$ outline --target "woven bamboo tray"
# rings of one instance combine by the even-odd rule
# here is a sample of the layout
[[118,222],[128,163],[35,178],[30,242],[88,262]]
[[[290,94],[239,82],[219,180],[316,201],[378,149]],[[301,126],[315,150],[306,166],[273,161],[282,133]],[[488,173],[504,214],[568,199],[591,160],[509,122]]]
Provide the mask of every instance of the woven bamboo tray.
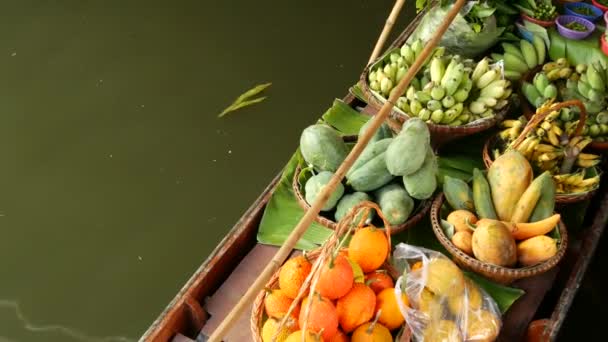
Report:
[[[432,199],[428,199],[421,201],[416,200],[414,201],[419,202],[406,222],[402,224],[393,226],[391,230],[391,234],[396,234],[404,231],[418,224],[428,213],[431,207]],[[300,164],[298,165],[294,173],[294,177],[292,181],[292,187],[297,201],[301,208],[306,211],[311,207],[306,200],[300,188],[298,180],[301,170]],[[319,214],[315,217],[315,221],[327,228],[335,230],[337,226],[336,222]]]
[[444,194],[440,193],[434,200],[431,210],[431,220],[434,233],[439,241],[448,251],[452,255],[456,262],[464,268],[471,270],[497,282],[504,284],[509,284],[516,280],[530,277],[544,273],[556,266],[564,256],[567,249],[568,241],[567,228],[561,220],[558,226],[561,237],[556,255],[544,262],[533,266],[517,268],[509,268],[490,264],[482,262],[468,255],[456,247],[445,234],[440,223],[441,218],[440,216],[441,208],[445,200]]

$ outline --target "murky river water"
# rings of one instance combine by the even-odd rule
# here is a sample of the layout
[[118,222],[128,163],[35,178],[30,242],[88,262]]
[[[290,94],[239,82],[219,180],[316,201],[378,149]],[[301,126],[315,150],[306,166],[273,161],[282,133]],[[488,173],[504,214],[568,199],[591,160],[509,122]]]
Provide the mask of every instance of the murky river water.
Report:
[[[0,2],[0,156],[3,161],[0,174],[0,341],[85,341],[90,337],[123,336],[129,339],[139,338],[213,248],[290,157],[297,144],[300,129],[320,116],[336,97],[342,97],[359,76],[393,2],[352,0],[292,2],[268,1],[144,1],[22,0]],[[241,92],[261,82],[273,82],[265,102],[218,120],[215,116]]]

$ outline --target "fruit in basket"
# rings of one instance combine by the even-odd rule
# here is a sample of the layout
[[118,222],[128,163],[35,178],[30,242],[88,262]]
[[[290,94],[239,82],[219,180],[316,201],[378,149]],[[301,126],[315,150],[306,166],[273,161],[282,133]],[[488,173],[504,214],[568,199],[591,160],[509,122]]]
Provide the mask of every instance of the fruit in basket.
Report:
[[464,252],[469,255],[473,255],[472,246],[472,234],[468,231],[461,231],[457,232],[453,235],[451,240],[454,245],[458,248]]
[[482,306],[483,299],[481,293],[476,284],[472,282],[469,278],[465,278],[466,287],[466,291],[460,296],[452,296],[448,298],[448,307],[451,313],[456,316],[465,314],[463,309],[466,307],[469,311],[475,311],[479,310]]
[[[321,268],[316,289],[320,294],[322,296],[332,300],[339,298],[347,294],[352,288],[354,281],[354,272],[348,260],[342,255],[338,255],[332,260],[328,260],[322,268]],[[353,261],[358,262],[354,258]]]
[[505,77],[510,80],[519,80],[525,72],[539,65],[543,64],[546,58],[546,53],[547,49],[544,40],[538,35],[533,33],[532,42],[531,43],[524,39],[515,44],[506,42],[502,43],[504,54],[493,54],[493,59],[496,61],[503,60],[505,69]]
[[[322,171],[307,180],[305,186],[305,199],[308,204],[312,205],[316,199],[317,196],[330,181],[334,175],[332,172],[326,171]],[[344,186],[339,182],[330,196],[324,205],[321,210],[326,211],[332,210],[336,205],[338,201],[344,193]]]
[[485,342],[495,341],[499,334],[501,323],[498,317],[489,311],[481,309],[481,310],[469,311],[467,318],[466,341]]
[[316,124],[307,127],[302,132],[300,139],[300,150],[305,161],[319,171],[328,171],[335,172],[344,160],[348,152],[347,146],[336,130],[325,124]]
[[407,221],[414,208],[414,202],[405,189],[399,184],[395,183],[391,183],[377,190],[374,194],[377,202],[389,223],[393,225],[400,225]]
[[310,273],[312,268],[311,263],[307,260],[305,256],[296,256],[286,261],[284,265],[280,268],[279,275],[279,286],[283,293],[283,294],[292,299],[296,298],[301,287]]
[[535,222],[543,220],[553,215],[555,206],[555,197],[556,189],[554,180],[551,178],[549,179],[545,179],[545,183],[541,187],[541,192],[540,196],[528,221],[531,222]]
[[366,284],[373,290],[376,294],[387,288],[393,288],[395,284],[392,278],[385,271],[381,270],[377,270],[370,273],[366,274],[365,279]]
[[511,218],[511,223],[517,223],[528,222],[528,221],[540,198],[543,186],[552,186],[548,184],[552,179],[550,172],[546,171],[533,180],[517,202]]
[[346,174],[347,179],[359,168],[367,163],[380,154],[386,152],[386,150],[394,138],[386,138],[381,140],[373,142],[370,141],[363,151],[353,164],[349,170]]
[[[473,174],[473,182],[472,186],[473,198],[476,211],[480,218],[492,219],[496,219],[498,218],[494,208],[494,204],[492,202],[491,192],[490,187],[487,180],[481,171],[474,167]],[[472,222],[469,220],[470,223],[476,223]],[[477,219],[475,217],[475,222]]]
[[435,191],[437,186],[437,171],[438,169],[436,157],[432,150],[429,147],[424,161],[420,169],[409,175],[403,176],[403,182],[406,190],[410,196],[416,199],[422,200],[430,198]]
[[336,307],[339,324],[344,332],[349,333],[355,330],[360,325],[372,319],[374,314],[374,309],[376,305],[376,295],[372,289],[364,284],[356,283],[346,295],[337,300]]
[[326,342],[349,342],[349,338],[345,333],[340,330],[338,330],[338,332],[328,341]]
[[[307,322],[306,329],[315,333],[320,333],[324,340],[330,340],[337,332],[339,323],[336,308],[329,299],[322,297],[318,294],[314,294],[309,308],[308,309],[309,303],[308,297],[303,299],[299,319],[299,327],[304,329],[304,323]],[[306,317],[307,311],[309,311],[307,319]]]
[[387,170],[387,148],[392,142],[394,138],[388,138],[377,142],[372,145],[368,145],[346,175],[347,180],[346,184],[352,186],[354,190],[362,192],[375,190],[391,181],[395,177]]
[[487,177],[491,192],[493,205],[499,218],[504,221],[510,221],[513,212],[516,204],[532,180],[532,169],[530,164],[522,154],[516,151],[508,151],[496,159],[489,168]]
[[[354,207],[362,202],[367,201],[372,201],[371,197],[365,192],[353,192],[355,193],[346,194],[339,200],[336,207],[336,211],[334,217],[336,222],[341,221],[344,216]],[[363,210],[353,221],[358,224],[363,217]],[[370,210],[368,218],[370,221],[374,215],[374,210]]]
[[523,241],[518,244],[517,249],[519,261],[523,266],[532,266],[545,261],[557,254],[557,244],[556,240],[545,235],[538,235]]
[[515,241],[508,227],[496,220],[482,219],[477,222],[472,238],[472,248],[475,258],[483,262],[501,266],[513,266],[517,261],[517,249]]
[[392,336],[389,330],[381,324],[377,323],[365,323],[357,328],[353,333],[351,338],[351,342],[393,342]]
[[409,119],[403,126],[402,129],[389,145],[386,151],[386,166],[391,174],[395,176],[402,176],[411,174],[420,169],[426,157],[426,152],[429,147],[430,133],[426,124],[421,120],[417,118]]
[[[383,122],[372,137],[368,143],[368,146],[374,142],[393,137],[392,131],[386,122]],[[358,137],[361,138],[370,127],[373,120],[369,120],[363,125],[362,125],[358,133]]]
[[460,179],[451,177],[446,175],[444,179],[443,189],[446,199],[452,208],[459,210],[467,210],[471,212],[475,211],[475,207],[474,203],[473,196],[471,189],[467,184],[467,183]]
[[464,231],[468,232],[471,230],[469,224],[475,224],[478,220],[476,216],[471,212],[467,210],[459,209],[461,210],[454,210],[447,216],[446,220],[453,225],[457,232]]
[[[265,310],[268,316],[278,318],[283,317],[287,312],[293,301],[293,299],[285,295],[285,291],[280,289],[269,289],[264,301]],[[300,309],[299,305],[292,311],[291,315],[294,319],[298,318]]]
[[561,216],[560,214],[555,214],[545,219],[530,223],[502,223],[507,224],[511,231],[513,237],[517,240],[523,240],[532,237],[546,234],[552,231],[558,224],[560,220]]
[[279,329],[280,322],[280,318],[276,319],[271,317],[272,318],[267,319],[262,328],[262,332],[261,333],[263,342],[271,342],[273,337],[277,334],[276,342],[283,342],[287,340],[290,334],[298,330],[298,327],[296,322],[292,320],[287,320],[286,325]]
[[423,338],[425,342],[459,342],[464,341],[460,332],[457,326],[453,321],[449,320],[440,320],[431,322],[425,329],[423,334]]
[[377,270],[386,260],[390,251],[388,240],[385,234],[384,230],[376,228],[372,226],[368,226],[357,230],[353,235],[349,243],[348,252],[348,257],[360,266],[364,273],[368,273]]
[[[298,330],[289,335],[285,341],[286,342],[301,342],[302,340],[302,334],[305,333],[301,330]],[[314,334],[309,331],[307,331],[305,337],[305,342],[322,342],[325,340],[319,336]]]
[[[375,315],[379,313],[378,322],[390,330],[394,330],[400,327],[405,321],[405,320],[399,308],[394,288],[386,288],[376,295]],[[400,300],[404,306],[409,306],[409,302],[407,296],[403,293]]]
[[453,296],[460,295],[464,290],[465,283],[464,280],[464,276],[461,270],[451,261],[445,258],[432,258],[427,265],[427,281],[425,286],[436,296]]

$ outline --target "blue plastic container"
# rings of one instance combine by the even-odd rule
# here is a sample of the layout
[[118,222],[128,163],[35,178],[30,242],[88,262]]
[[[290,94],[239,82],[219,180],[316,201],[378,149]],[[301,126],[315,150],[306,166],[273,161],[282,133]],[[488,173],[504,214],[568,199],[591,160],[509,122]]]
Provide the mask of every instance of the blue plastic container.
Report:
[[[602,10],[595,6],[584,2],[577,2],[573,3],[568,3],[564,5],[565,13],[567,15],[572,15],[577,16],[590,21],[594,22],[601,18],[603,14]],[[590,9],[593,15],[589,16],[587,15],[583,15],[573,10],[577,8],[582,8],[582,7]]]

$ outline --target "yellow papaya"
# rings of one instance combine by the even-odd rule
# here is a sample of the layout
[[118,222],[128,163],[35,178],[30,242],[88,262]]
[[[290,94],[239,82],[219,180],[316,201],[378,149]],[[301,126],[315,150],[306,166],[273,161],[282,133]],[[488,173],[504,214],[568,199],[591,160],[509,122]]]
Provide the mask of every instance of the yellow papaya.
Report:
[[558,253],[557,244],[556,240],[545,235],[539,235],[541,236],[536,236],[521,242],[518,244],[517,249],[519,263],[524,266],[531,266],[546,261]]
[[500,220],[510,222],[514,210],[517,203],[532,181],[533,175],[531,165],[523,155],[517,151],[508,151],[496,159],[492,164],[488,171],[488,183],[489,183],[493,202],[497,215]]
[[522,195],[518,201],[511,217],[511,222],[516,223],[523,223],[528,221],[541,196],[543,188],[549,182],[553,182],[552,175],[548,170],[535,178]]

